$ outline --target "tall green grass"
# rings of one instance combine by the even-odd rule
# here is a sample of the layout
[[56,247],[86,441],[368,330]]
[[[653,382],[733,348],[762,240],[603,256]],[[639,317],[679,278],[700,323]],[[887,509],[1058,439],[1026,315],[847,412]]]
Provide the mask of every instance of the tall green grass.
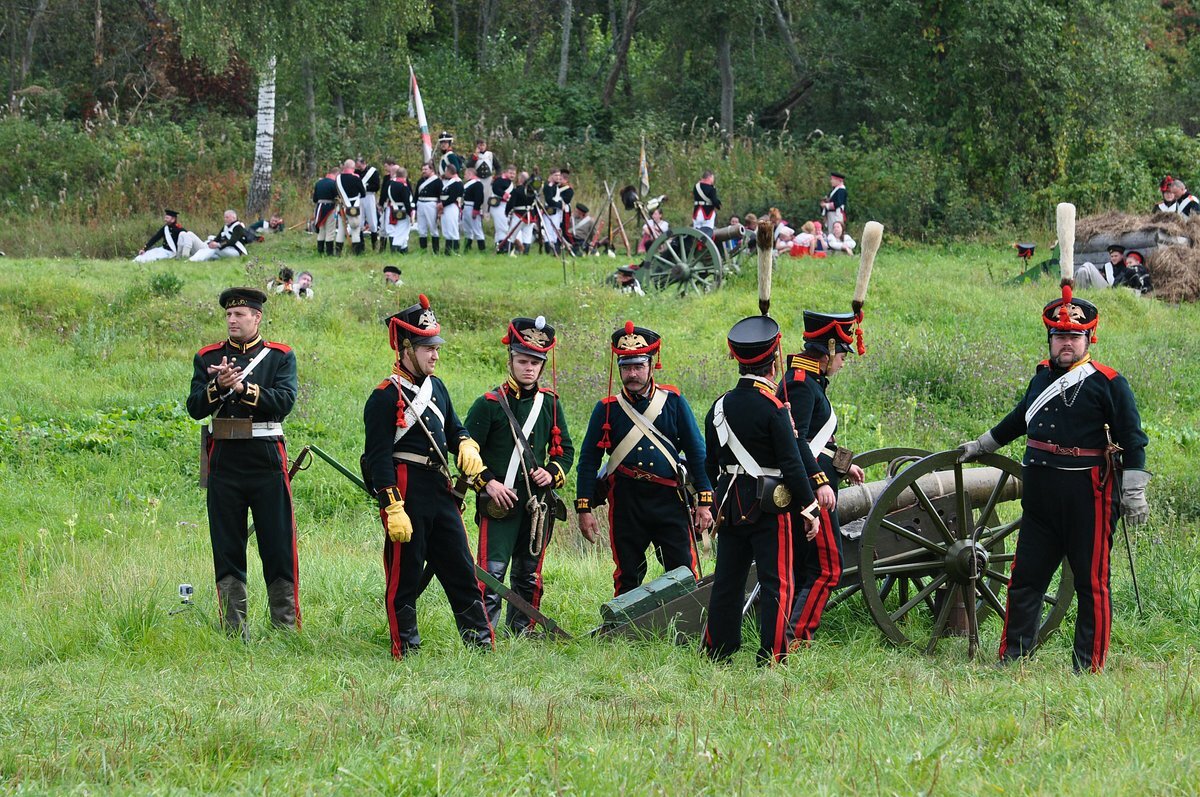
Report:
[[[608,382],[607,334],[628,317],[665,334],[663,380],[681,386],[698,415],[736,378],[722,341],[732,322],[758,311],[752,276],[733,277],[719,293],[685,299],[617,295],[600,284],[615,262],[606,258],[568,261],[532,256],[314,258],[309,237],[291,234],[255,250],[257,258],[204,264],[78,260],[6,260],[0,268],[0,341],[7,358],[0,410],[0,782],[9,791],[34,793],[737,794],[765,793],[868,794],[1191,794],[1200,790],[1197,688],[1200,553],[1194,531],[1200,486],[1194,467],[1200,420],[1194,387],[1200,367],[1200,313],[1120,293],[1090,294],[1102,311],[1097,357],[1130,377],[1150,439],[1152,523],[1132,531],[1146,616],[1137,616],[1121,543],[1114,554],[1115,633],[1109,670],[1096,678],[1070,675],[1069,632],[1057,634],[1033,662],[1000,672],[987,665],[999,631],[987,625],[983,661],[969,663],[962,644],[947,640],[933,657],[887,647],[857,599],[830,612],[818,641],[781,669],[756,669],[750,649],[722,668],[664,640],[500,640],[493,656],[467,652],[458,642],[444,596],[435,585],[418,603],[424,649],[403,663],[390,661],[382,601],[381,536],[374,508],[344,479],[320,462],[295,478],[304,631],[296,636],[269,631],[262,580],[251,554],[252,641],[229,642],[217,629],[203,492],[196,487],[197,428],[182,409],[195,349],[224,335],[216,294],[232,284],[261,284],[282,264],[315,271],[317,299],[268,302],[264,334],[296,348],[302,394],[287,424],[290,451],[314,442],[351,466],[362,447],[361,405],[392,362],[380,318],[427,293],[448,338],[439,368],[462,415],[475,395],[503,379],[505,322],[515,314],[545,314],[559,331],[558,385],[575,439]],[[900,247],[884,242],[867,303],[867,356],[849,363],[831,388],[845,443],[859,450],[890,444],[943,450],[988,428],[1015,402],[1046,346],[1038,315],[1055,286],[1002,287],[995,278],[1017,270],[1009,250]],[[586,547],[573,527],[559,527],[547,561],[544,610],[576,634],[599,624],[598,605],[611,595],[611,561],[606,547]],[[782,261],[772,304],[790,351],[799,343],[801,308],[846,310],[854,282],[855,260]],[[405,286],[385,290],[379,270],[387,262],[403,266]],[[196,585],[196,605],[172,616],[180,581]]]

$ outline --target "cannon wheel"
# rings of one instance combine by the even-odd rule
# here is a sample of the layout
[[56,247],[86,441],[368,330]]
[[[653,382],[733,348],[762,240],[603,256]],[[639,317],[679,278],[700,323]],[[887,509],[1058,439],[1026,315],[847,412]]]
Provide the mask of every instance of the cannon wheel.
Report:
[[[865,522],[860,543],[860,570],[862,589],[871,616],[890,641],[898,645],[916,645],[922,636],[926,652],[931,654],[946,632],[957,601],[965,614],[970,656],[977,648],[979,619],[990,611],[1003,618],[1007,615],[1002,593],[1007,585],[1007,567],[1014,559],[1016,535],[1021,525],[1020,515],[1002,524],[994,512],[1007,479],[1021,479],[1021,465],[1007,458],[991,454],[979,458],[979,463],[1001,469],[1002,475],[982,508],[975,510],[963,487],[963,465],[957,462],[957,450],[930,455],[899,472],[880,495]],[[1069,607],[1074,582],[1065,560],[1056,590],[1043,598],[1046,609],[1038,629],[1038,644],[1058,627]],[[954,479],[953,516],[945,516],[916,483],[922,476],[952,470]],[[905,491],[911,489],[919,504],[913,521],[904,526],[888,519],[888,510]],[[913,545],[906,553],[875,558],[884,537],[901,538]],[[904,588],[897,606],[884,605],[889,593],[897,582],[917,589],[910,597]],[[926,605],[935,617],[932,627],[926,630],[913,613]],[[969,518],[969,523],[958,522],[958,518]]]
[[673,228],[652,243],[646,254],[646,259],[642,267],[642,285],[657,290],[675,289],[681,297],[689,292],[704,293],[720,287],[723,274],[722,258],[718,247],[707,235],[693,228]]

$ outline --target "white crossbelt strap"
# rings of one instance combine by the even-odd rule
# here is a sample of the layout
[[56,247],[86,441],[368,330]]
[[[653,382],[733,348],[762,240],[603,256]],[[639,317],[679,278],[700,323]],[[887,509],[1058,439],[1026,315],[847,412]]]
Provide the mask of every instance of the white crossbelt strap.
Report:
[[714,415],[713,420],[719,443],[723,446],[728,446],[742,471],[755,478],[765,475],[779,477],[783,473],[777,468],[764,468],[751,457],[728,423],[724,413],[723,405],[724,395],[714,404]]
[[1025,415],[1026,425],[1030,422],[1039,411],[1054,398],[1069,389],[1074,387],[1096,372],[1095,366],[1088,362],[1071,370],[1051,383],[1034,401],[1029,407]]
[[[604,478],[616,471],[638,442],[645,436],[636,424],[625,436],[614,449],[599,473],[597,478]],[[666,404],[668,391],[658,388],[650,402],[644,414],[637,413],[647,424],[652,426]]]
[[[261,350],[248,364],[242,371],[238,380],[239,383],[244,382],[251,374],[255,368],[267,355],[270,351],[270,348],[264,344]],[[235,389],[231,388],[221,395],[222,400],[226,399],[234,393]]]
[[[528,418],[522,426],[521,431],[527,441],[537,421],[543,404],[544,394],[539,391],[534,398]],[[518,444],[512,452],[504,480],[505,487],[512,489],[515,483],[518,467],[521,460],[521,450]]]
[[351,199],[343,186],[341,179],[341,175],[340,174],[336,182],[336,183],[341,200],[346,207],[356,207],[360,198],[358,197]]
[[169,226],[164,226],[164,232],[163,230],[166,248],[174,254],[177,253],[176,243],[172,237]]
[[393,443],[398,442],[417,423],[417,419],[429,408],[444,425],[444,416],[437,406],[432,403],[432,379],[428,378],[418,387],[399,375],[394,374],[388,377],[406,399],[405,415],[406,425],[402,426],[397,425]]
[[808,445],[814,457],[818,457],[831,439],[836,429],[837,423],[837,417],[831,405],[830,408],[830,416]]

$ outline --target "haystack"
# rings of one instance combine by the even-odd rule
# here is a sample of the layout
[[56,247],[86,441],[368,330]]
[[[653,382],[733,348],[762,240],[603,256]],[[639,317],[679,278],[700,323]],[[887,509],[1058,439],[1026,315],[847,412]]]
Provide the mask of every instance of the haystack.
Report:
[[1153,296],[1170,302],[1200,301],[1200,214],[1185,218],[1173,213],[1159,213],[1143,216],[1112,212],[1082,218],[1076,226],[1076,252],[1090,257],[1102,253],[1110,244],[1117,243],[1143,252],[1154,287]]

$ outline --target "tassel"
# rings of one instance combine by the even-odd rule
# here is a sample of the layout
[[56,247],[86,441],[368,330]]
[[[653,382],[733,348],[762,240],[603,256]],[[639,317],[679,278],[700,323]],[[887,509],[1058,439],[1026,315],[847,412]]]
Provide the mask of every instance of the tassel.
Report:
[[400,428],[405,428],[408,426],[405,412],[405,404],[402,394],[396,403],[397,410],[396,425]]
[[857,326],[855,331],[857,352],[859,356],[865,355],[866,351],[864,340],[864,335],[861,326]]
[[551,444],[549,450],[549,454],[551,458],[561,457],[565,453],[562,444],[562,439],[561,430],[557,423],[551,428]]
[[606,421],[602,426],[602,435],[598,444],[599,448],[606,451],[612,448],[612,443],[610,434],[611,430],[611,426],[606,419]]

